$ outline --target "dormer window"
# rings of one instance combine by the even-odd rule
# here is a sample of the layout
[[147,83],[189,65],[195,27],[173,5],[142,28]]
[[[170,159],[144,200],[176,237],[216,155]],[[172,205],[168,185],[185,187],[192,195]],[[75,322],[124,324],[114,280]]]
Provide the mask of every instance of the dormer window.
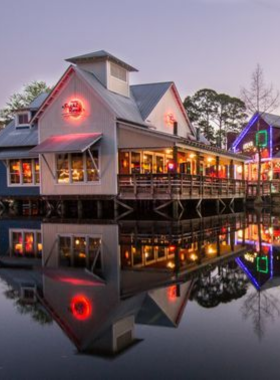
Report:
[[16,123],[16,127],[17,129],[21,129],[30,128],[30,124],[29,123],[31,118],[31,114],[29,111],[21,112],[23,111],[16,113],[16,119],[15,117]]
[[123,68],[111,62],[110,66],[111,68],[110,72],[112,76],[125,82],[127,81],[126,70]]
[[29,119],[29,114],[27,113],[21,113],[23,114],[18,114],[18,125],[28,125]]

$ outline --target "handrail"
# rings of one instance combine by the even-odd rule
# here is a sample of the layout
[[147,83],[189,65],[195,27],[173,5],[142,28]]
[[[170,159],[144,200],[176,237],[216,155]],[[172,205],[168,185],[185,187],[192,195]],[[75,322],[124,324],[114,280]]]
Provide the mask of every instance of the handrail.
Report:
[[246,181],[237,179],[209,177],[205,176],[193,175],[182,173],[167,173],[165,174],[122,174],[118,175],[119,194],[128,193],[132,194],[136,197],[141,194],[147,194],[156,199],[157,195],[164,194],[170,197],[174,195],[189,197],[201,197],[208,198],[220,196],[228,196],[245,195],[247,191]]

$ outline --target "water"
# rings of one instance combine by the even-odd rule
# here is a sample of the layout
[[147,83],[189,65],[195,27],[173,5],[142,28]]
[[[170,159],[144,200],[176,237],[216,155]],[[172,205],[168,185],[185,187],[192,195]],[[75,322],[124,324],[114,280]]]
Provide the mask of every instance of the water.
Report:
[[279,263],[280,253],[279,240],[280,218],[269,214],[257,215],[240,213],[234,215],[175,223],[167,221],[130,221],[78,224],[28,219],[0,221],[1,262],[0,273],[0,348],[0,375],[3,380],[26,379],[180,379],[260,379],[277,377],[280,330],[280,295],[278,290],[280,269]]

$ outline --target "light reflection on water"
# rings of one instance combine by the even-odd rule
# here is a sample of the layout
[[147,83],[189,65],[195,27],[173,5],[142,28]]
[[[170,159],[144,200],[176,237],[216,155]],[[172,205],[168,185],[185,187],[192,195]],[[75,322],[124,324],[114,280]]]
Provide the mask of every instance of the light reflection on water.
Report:
[[162,378],[203,379],[207,377],[241,379],[248,378],[248,367],[253,379],[276,375],[280,309],[280,299],[278,294],[279,272],[279,218],[268,215],[248,215],[240,214],[174,223],[162,221],[155,222],[143,221],[96,224],[78,224],[25,220],[0,220],[1,257],[0,278],[0,328],[1,344],[0,374],[5,379],[37,379],[39,374],[41,379],[75,378],[151,378],[151,371]]

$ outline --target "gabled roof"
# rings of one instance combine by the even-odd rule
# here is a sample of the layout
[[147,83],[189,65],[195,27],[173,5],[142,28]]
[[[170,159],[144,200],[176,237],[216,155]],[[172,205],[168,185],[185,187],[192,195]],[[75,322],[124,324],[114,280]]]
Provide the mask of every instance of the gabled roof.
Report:
[[242,140],[245,135],[249,132],[250,128],[254,125],[258,118],[259,117],[265,121],[268,125],[276,128],[280,128],[280,116],[278,115],[267,113],[258,113],[256,112],[251,118],[248,122],[247,124],[241,132],[237,137],[232,144],[232,149],[236,149],[239,144]]
[[165,82],[161,83],[153,83],[137,85],[130,86],[130,88],[140,112],[143,119],[144,120],[148,119],[147,118],[163,96],[173,83],[174,82]]
[[104,50],[100,50],[98,51],[89,53],[78,56],[73,57],[66,59],[67,62],[74,63],[74,64],[78,63],[82,63],[98,61],[107,60],[111,61],[125,68],[126,70],[131,71],[137,72],[138,70],[111,54]]
[[105,88],[92,73],[81,69],[75,66],[74,70],[84,78],[93,89],[102,99],[107,105],[115,114],[118,119],[129,121],[147,126],[142,118],[139,110],[136,103],[133,98],[129,98],[112,92]]
[[279,127],[280,129],[280,116],[278,115],[266,113],[264,113],[260,115],[263,120],[268,124],[274,127]]

